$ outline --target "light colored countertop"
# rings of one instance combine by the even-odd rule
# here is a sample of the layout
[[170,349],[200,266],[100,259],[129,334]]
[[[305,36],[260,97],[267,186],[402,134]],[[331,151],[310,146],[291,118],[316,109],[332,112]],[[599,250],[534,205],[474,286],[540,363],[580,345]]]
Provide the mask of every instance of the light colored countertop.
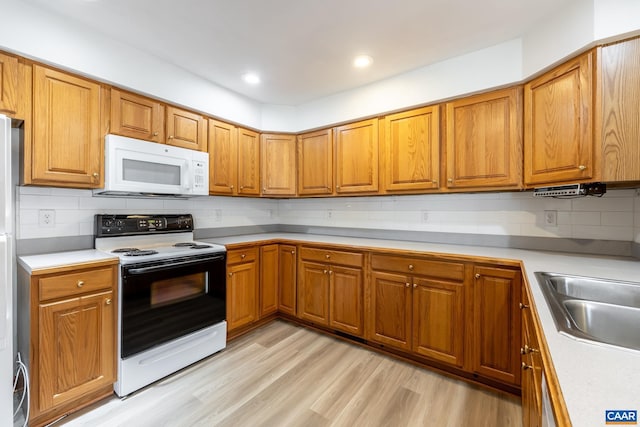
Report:
[[25,256],[18,257],[18,262],[24,269],[29,274],[44,272],[55,269],[67,266],[79,266],[87,264],[112,261],[117,264],[118,257],[93,249],[84,250]]
[[579,341],[558,332],[542,292],[534,275],[535,271],[543,271],[640,282],[640,261],[629,258],[621,258],[488,247],[436,244],[417,242],[385,240],[319,235],[284,233],[270,233],[201,240],[225,245],[229,245],[283,239],[300,242],[335,244],[366,248],[395,249],[410,251],[513,260],[521,261],[527,278],[557,376],[573,426],[605,425],[605,409],[629,409],[640,410],[640,352]]

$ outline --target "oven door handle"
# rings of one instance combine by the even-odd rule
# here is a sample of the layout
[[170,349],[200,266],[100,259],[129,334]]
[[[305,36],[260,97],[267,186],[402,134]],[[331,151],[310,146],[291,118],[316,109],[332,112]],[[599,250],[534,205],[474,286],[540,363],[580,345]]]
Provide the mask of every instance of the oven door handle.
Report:
[[173,268],[186,266],[198,264],[205,262],[217,261],[224,260],[224,256],[215,256],[217,257],[187,261],[179,262],[156,266],[149,267],[135,268],[126,270],[126,273],[132,275],[137,275],[150,273],[168,270]]

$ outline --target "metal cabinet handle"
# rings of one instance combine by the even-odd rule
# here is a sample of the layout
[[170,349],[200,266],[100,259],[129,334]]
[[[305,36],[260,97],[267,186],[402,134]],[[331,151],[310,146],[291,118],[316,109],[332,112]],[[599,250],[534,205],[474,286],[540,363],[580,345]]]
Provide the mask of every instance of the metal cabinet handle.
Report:
[[82,288],[84,285],[85,284],[84,281],[80,280],[77,283],[77,287],[80,288]]
[[153,136],[158,136],[159,134],[159,132],[153,132]]
[[414,266],[413,264],[409,264],[408,267],[408,269],[412,271],[414,270]]
[[449,183],[453,183],[453,178],[450,178],[446,181]]
[[295,255],[295,251],[293,249],[291,252],[292,255]]
[[587,167],[583,165],[579,165],[578,168],[581,171],[583,171],[587,169]]
[[323,274],[327,274],[328,272],[329,271],[325,269],[324,271],[323,269]]
[[240,190],[243,190],[244,188],[244,186],[240,186]]
[[111,299],[106,299],[105,302],[106,305],[111,305],[112,301]]
[[438,184],[438,181],[436,180],[432,180],[432,183],[436,185]]
[[526,305],[522,303],[519,303],[519,307],[520,309],[524,309],[529,308],[529,305]]
[[233,272],[229,272],[231,273],[228,273],[229,277],[232,277],[233,276]]
[[530,365],[528,365],[524,362],[523,361],[521,365],[522,369],[523,370],[527,370],[532,369],[534,368]]
[[241,254],[241,259],[244,259],[246,256],[246,254]]
[[168,136],[168,140],[169,138],[170,140],[174,138],[174,137],[175,136],[172,135]]
[[410,283],[406,283],[405,285],[408,289],[411,285]]
[[333,271],[331,270],[329,270],[329,275],[332,275],[333,273]]
[[325,257],[326,259],[330,259],[330,254],[326,254]]
[[94,172],[92,175],[93,179],[97,181],[98,180],[100,175],[98,174],[100,173]]
[[478,279],[482,276],[480,274],[476,273],[475,275],[475,279]]
[[417,288],[418,285],[414,283],[413,286],[414,289]]
[[263,187],[263,193],[267,191],[266,187]]
[[230,185],[230,189],[233,190],[234,189],[234,185]]
[[528,345],[525,344],[523,348],[521,348],[520,353],[524,355],[526,354],[539,352],[539,350],[528,346]]

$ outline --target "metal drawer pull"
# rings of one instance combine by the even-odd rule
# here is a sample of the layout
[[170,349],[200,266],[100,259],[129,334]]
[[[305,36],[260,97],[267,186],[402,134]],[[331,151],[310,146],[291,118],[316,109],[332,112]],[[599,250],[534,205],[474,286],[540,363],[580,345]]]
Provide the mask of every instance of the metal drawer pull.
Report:
[[246,254],[241,254],[241,259],[244,259],[246,256]]
[[106,305],[110,305],[112,302],[112,300],[111,299],[107,299],[105,302]]
[[527,370],[532,369],[534,368],[530,365],[528,365],[524,362],[522,362],[522,370]]
[[77,287],[80,288],[82,288],[84,285],[84,281],[80,280],[77,283]]
[[520,309],[524,309],[529,308],[529,305],[526,305],[522,303],[519,303],[519,307]]
[[523,348],[521,348],[521,354],[527,354],[532,353],[539,352],[539,350],[528,346],[528,345],[525,344]]

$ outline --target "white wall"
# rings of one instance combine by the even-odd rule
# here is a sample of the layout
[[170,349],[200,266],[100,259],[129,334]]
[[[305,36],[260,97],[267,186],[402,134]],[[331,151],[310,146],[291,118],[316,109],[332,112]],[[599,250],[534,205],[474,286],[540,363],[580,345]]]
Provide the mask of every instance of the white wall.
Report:
[[640,1],[636,0],[594,0],[594,14],[595,18],[594,29],[594,36],[596,40],[604,40],[622,34],[637,34],[640,29]]
[[[424,195],[274,200],[264,199],[220,197],[208,197],[185,200],[159,200],[92,197],[90,190],[82,190],[36,187],[19,187],[17,201],[17,239],[23,239],[93,235],[94,215],[98,213],[193,213],[197,229],[253,225],[276,224],[425,231],[459,233],[632,241],[640,241],[640,199],[635,190],[612,190],[602,198],[556,199],[533,199],[531,192]],[[56,225],[52,227],[39,227],[38,211],[42,209],[54,209]],[[545,210],[557,210],[557,227],[544,226],[543,219]]]
[[297,121],[298,130],[310,129],[330,124],[422,104],[519,81],[522,76],[521,62],[522,54],[521,39],[516,39],[468,54],[456,57],[359,88],[324,98],[299,106]]
[[[92,191],[85,190],[37,187],[17,187],[16,224],[16,239],[21,240],[26,239],[94,235],[94,214],[106,213],[124,214],[133,213],[191,213],[194,217],[196,229],[257,225],[272,224],[278,223],[278,200],[219,197],[206,197],[183,200],[136,199],[97,197],[92,197]],[[41,227],[38,223],[39,210],[55,210],[55,225],[50,227]]]
[[101,35],[88,27],[16,0],[0,0],[2,22],[0,26],[0,48],[90,76],[97,79],[140,92],[216,116],[257,128],[261,126],[261,104],[216,85],[185,70],[127,45]]

